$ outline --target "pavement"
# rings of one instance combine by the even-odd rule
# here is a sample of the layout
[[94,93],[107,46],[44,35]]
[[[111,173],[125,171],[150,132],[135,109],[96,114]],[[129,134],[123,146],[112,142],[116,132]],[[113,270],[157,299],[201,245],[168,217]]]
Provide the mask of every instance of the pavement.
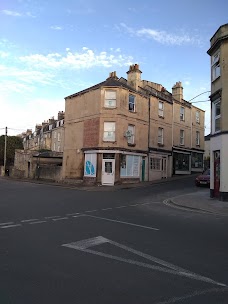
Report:
[[197,189],[195,192],[175,197],[169,199],[167,203],[174,206],[179,207],[193,211],[203,212],[208,213],[221,215],[228,216],[228,202],[219,201],[218,199],[214,198],[210,198],[210,192],[209,188],[205,188],[201,189]]
[[[228,216],[228,202],[219,201],[218,199],[210,197],[210,188],[196,188],[196,191],[182,195],[170,198],[163,202],[170,206],[187,210],[191,211],[208,213],[218,215]],[[175,176],[168,178],[160,180],[156,180],[147,182],[135,183],[125,183],[118,185],[111,186],[93,185],[85,185],[82,183],[70,184],[72,183],[60,183],[44,180],[21,179],[17,179],[9,177],[0,177],[2,179],[16,180],[33,183],[44,184],[69,188],[74,188],[79,190],[90,191],[106,191],[110,192],[115,191],[129,189],[149,187],[151,185],[159,184],[164,183],[175,181],[190,177],[188,174],[183,176]],[[191,177],[197,176],[199,174],[192,174]]]

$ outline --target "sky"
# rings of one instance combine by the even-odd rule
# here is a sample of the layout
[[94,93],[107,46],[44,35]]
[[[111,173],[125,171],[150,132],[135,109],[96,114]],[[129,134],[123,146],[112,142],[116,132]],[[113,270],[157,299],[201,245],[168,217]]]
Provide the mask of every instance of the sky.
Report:
[[[110,72],[116,71],[118,77],[128,78],[126,73],[131,64],[138,63],[142,72],[142,79],[162,84],[168,91],[172,92],[172,87],[177,81],[181,81],[184,89],[184,99],[188,101],[193,99],[194,105],[206,111],[205,120],[205,135],[210,134],[210,108],[209,93],[203,93],[210,90],[210,58],[207,52],[210,46],[210,39],[219,27],[228,22],[228,0],[213,0],[162,0],[158,1],[150,0],[139,1],[133,0],[116,1],[92,0],[66,0],[62,1],[50,0],[0,0],[0,135],[4,134],[6,125],[8,129],[8,135],[15,135],[32,128],[34,132],[35,126],[52,117],[57,118],[58,111],[65,111],[65,97],[103,81],[108,77]],[[202,93],[199,97],[193,98]]]

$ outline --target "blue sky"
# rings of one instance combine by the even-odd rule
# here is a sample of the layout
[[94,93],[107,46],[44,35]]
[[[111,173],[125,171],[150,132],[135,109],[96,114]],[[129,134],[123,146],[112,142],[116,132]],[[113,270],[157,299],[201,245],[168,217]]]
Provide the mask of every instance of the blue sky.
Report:
[[[56,1],[28,0],[1,0],[0,7],[0,134],[4,133],[4,126],[9,127],[9,135],[14,135],[20,133],[28,128],[34,129],[36,124],[57,115],[58,111],[64,110],[64,97],[105,80],[111,71],[116,71],[118,77],[125,77],[130,64],[139,63],[143,79],[161,83],[169,92],[177,81],[182,81],[184,89],[184,99],[189,100],[203,92],[210,90],[210,59],[206,52],[209,47],[210,39],[219,26],[228,22],[227,14],[228,8],[227,0],[207,1],[165,0],[155,1],[151,0],[137,1],[133,0],[115,1],[91,0],[87,1],[73,0]],[[203,102],[194,104],[206,111],[205,134],[210,133],[210,102]],[[207,101],[209,94],[203,94],[192,101]]]

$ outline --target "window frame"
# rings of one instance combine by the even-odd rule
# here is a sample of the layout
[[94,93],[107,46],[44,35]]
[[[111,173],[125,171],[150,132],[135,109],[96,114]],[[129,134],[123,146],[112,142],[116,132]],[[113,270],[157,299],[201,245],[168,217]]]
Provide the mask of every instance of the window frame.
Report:
[[[160,117],[164,117],[164,102],[159,100],[158,109],[158,116]],[[161,104],[161,108],[160,106]]]
[[200,146],[200,132],[198,131],[196,131],[196,146]]
[[128,137],[127,139],[127,143],[131,145],[134,145],[135,143],[135,125],[129,124],[128,126],[128,130],[132,132],[132,136]]
[[[116,108],[117,98],[117,94],[116,90],[105,90],[104,102],[104,106],[105,108],[109,108],[113,109]],[[115,94],[115,98],[110,98],[105,95],[108,95],[108,93],[111,94]],[[108,104],[107,100],[108,101],[114,101],[114,105],[112,105]]]
[[[218,99],[213,102],[212,117],[213,121],[212,123],[213,129],[213,133],[217,133],[221,131],[221,100],[220,98]],[[216,107],[219,103],[220,107],[220,112],[217,116],[216,114],[217,110],[216,112]],[[216,129],[216,121],[219,120],[219,129]]]
[[196,113],[196,123],[200,124],[200,111],[197,110]]
[[[220,51],[217,51],[213,56],[212,54],[211,61],[211,77],[212,82],[214,81],[221,76],[220,58]],[[220,72],[217,72],[218,71]]]
[[[158,145],[159,144],[163,145],[164,143],[164,128],[160,127],[158,127]],[[160,131],[161,133],[160,135],[159,133]],[[162,140],[159,140],[160,139]]]
[[[115,142],[115,141],[116,133],[115,135],[116,129],[116,122],[110,121],[105,121],[103,125],[103,141],[106,142]],[[112,126],[114,126],[113,130],[108,130],[107,127],[108,124],[112,124]],[[109,137],[111,138],[106,137],[105,134],[108,133],[109,133],[109,132],[113,134],[114,135]],[[105,127],[106,125],[106,129]]]
[[[136,96],[132,94],[129,94],[128,101],[128,108],[129,112],[136,112]],[[132,110],[130,105],[133,105],[133,109]],[[133,98],[133,102],[132,103],[131,98]]]
[[183,146],[185,141],[185,133],[183,129],[181,129],[180,132],[180,145]]
[[[185,107],[182,106],[180,107],[180,121],[185,121]],[[182,111],[182,110],[184,110]],[[183,112],[183,113],[182,112]]]
[[161,171],[161,158],[157,157],[156,157],[152,156],[154,157],[150,157],[150,170],[157,171]]

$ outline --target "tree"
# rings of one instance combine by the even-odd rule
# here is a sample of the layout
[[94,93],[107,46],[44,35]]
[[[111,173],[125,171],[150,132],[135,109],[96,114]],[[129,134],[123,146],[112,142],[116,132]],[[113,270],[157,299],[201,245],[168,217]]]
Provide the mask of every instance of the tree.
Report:
[[[6,161],[6,166],[9,166],[14,164],[15,149],[23,149],[23,143],[22,138],[15,136],[7,136],[7,142]],[[0,165],[3,166],[4,164],[4,154],[5,140],[5,136],[3,135],[1,136],[0,137]]]

